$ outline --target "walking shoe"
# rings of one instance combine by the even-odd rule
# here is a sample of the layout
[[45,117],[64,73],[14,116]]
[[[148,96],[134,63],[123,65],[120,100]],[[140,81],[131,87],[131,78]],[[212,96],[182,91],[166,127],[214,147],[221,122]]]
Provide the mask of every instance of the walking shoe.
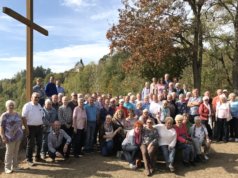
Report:
[[130,163],[129,166],[131,169],[136,169],[137,168],[136,165]]
[[16,167],[12,169],[14,172],[17,172],[22,170],[22,168],[20,167]]
[[189,167],[190,166],[189,162],[183,161],[183,165],[186,167]]
[[190,161],[190,165],[195,166],[196,166],[196,165],[194,161]]
[[238,138],[235,138],[235,142],[238,142]]
[[204,155],[205,160],[209,160],[209,157],[206,155]]
[[175,170],[172,164],[170,162],[169,166],[168,166],[171,172],[174,172]]
[[5,173],[8,174],[12,173],[12,170],[5,168]]

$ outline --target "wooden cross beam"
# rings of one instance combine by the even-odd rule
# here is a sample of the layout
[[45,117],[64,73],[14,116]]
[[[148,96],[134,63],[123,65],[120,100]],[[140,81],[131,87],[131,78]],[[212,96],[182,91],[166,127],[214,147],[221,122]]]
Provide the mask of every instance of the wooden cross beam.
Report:
[[7,7],[3,7],[3,13],[4,13],[19,21],[27,26],[27,52],[26,75],[26,99],[29,101],[31,98],[32,91],[33,73],[33,30],[35,30],[45,35],[46,36],[48,36],[48,31],[40,26],[34,23],[33,20],[33,0],[27,0],[26,3],[27,9],[27,18],[23,16],[11,9]]

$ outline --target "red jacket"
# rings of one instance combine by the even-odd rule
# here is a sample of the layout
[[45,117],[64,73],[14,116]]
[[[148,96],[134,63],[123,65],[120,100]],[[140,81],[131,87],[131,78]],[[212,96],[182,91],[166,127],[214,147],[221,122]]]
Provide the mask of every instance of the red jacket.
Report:
[[199,113],[201,120],[208,120],[209,116],[209,110],[204,104],[203,102],[199,107]]

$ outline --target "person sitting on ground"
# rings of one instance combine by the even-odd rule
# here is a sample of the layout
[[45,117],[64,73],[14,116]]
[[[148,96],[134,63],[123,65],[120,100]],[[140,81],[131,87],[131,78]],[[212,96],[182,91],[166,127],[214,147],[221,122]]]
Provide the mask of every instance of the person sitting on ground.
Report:
[[140,147],[142,139],[142,134],[143,124],[139,121],[137,121],[134,125],[134,129],[130,130],[127,134],[125,139],[123,140],[122,145],[123,154],[124,154],[126,161],[130,162],[129,163],[129,167],[132,169],[136,169],[137,168],[136,161],[138,157],[140,151]]
[[158,124],[153,127],[157,129],[159,136],[158,140],[160,151],[161,149],[164,158],[166,162],[166,165],[170,170],[172,173],[174,170],[174,164],[173,166],[175,156],[175,152],[176,152],[175,148],[177,140],[177,135],[175,130],[173,127],[173,123],[174,121],[172,117],[166,117],[165,120],[165,124]]
[[115,129],[115,125],[113,124],[111,115],[107,115],[105,121],[101,126],[101,127],[99,131],[99,135],[101,150],[101,154],[104,156],[108,156],[113,154],[113,152],[114,144],[113,139],[118,133],[122,128],[123,127],[117,127],[119,128]]
[[174,126],[175,129],[177,134],[177,142],[176,149],[182,150],[183,152],[183,162],[184,166],[189,167],[187,166],[191,166],[189,165],[195,166],[194,161],[194,148],[193,146],[191,137],[188,134],[185,124],[182,123],[183,119],[183,116],[181,115],[176,115],[175,119],[176,123]]
[[[210,148],[211,141],[208,135],[208,132],[205,126],[201,122],[201,118],[198,116],[197,115],[194,119],[195,123],[190,129],[190,134],[192,139],[196,154],[196,161],[203,161],[204,157],[207,161],[208,158],[209,160],[208,155]],[[202,147],[204,147],[204,155],[202,155]]]
[[[71,141],[71,137],[62,129],[59,128],[61,128],[61,124],[59,121],[55,121],[53,125],[53,130],[49,133],[48,138],[48,142],[49,156],[52,160],[52,162],[54,162],[56,157],[63,158],[67,158],[66,154],[67,154],[69,148],[68,145],[69,145]],[[63,141],[65,138],[66,142]]]
[[153,128],[153,122],[151,119],[147,119],[146,124],[146,125],[143,129],[142,136],[142,140],[140,148],[142,154],[145,170],[147,176],[151,176],[151,174],[153,174],[155,169],[156,155],[158,148],[158,137],[159,137],[157,129]]

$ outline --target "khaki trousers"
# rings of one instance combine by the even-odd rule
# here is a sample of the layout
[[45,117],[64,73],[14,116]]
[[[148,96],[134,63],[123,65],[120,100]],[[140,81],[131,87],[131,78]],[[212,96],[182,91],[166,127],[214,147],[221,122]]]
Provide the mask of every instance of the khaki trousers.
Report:
[[18,164],[18,154],[21,141],[22,140],[18,140],[16,141],[10,142],[6,144],[5,161],[5,169],[9,169],[10,170],[16,168]]

